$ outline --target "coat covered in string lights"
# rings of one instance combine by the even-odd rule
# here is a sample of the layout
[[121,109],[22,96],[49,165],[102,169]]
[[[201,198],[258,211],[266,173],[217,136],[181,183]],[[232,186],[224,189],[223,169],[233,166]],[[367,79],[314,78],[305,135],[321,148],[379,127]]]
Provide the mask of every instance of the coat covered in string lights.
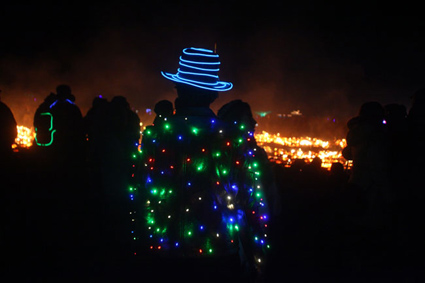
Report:
[[141,252],[150,251],[160,255],[182,257],[201,257],[222,256],[240,253],[241,246],[246,260],[258,264],[264,263],[264,255],[270,247],[267,234],[268,226],[268,209],[261,179],[261,163],[256,160],[256,146],[253,133],[248,131],[243,124],[222,122],[212,112],[199,116],[172,116],[162,123],[147,127],[143,134],[141,151],[142,157],[142,177],[136,190],[131,191],[131,198],[137,205],[137,236],[142,248]]

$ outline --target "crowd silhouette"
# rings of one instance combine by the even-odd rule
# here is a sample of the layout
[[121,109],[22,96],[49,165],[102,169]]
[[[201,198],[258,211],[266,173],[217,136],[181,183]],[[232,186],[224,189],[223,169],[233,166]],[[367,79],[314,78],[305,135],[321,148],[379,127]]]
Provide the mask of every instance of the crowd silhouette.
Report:
[[[134,155],[139,155],[140,121],[124,96],[115,96],[110,101],[102,97],[95,97],[91,109],[83,117],[69,86],[60,84],[55,92],[47,96],[34,115],[37,140],[30,149],[13,151],[11,147],[16,136],[16,123],[11,110],[0,101],[1,149],[0,161],[2,224],[1,233],[2,260],[6,276],[14,276],[16,282],[78,281],[83,282],[139,282],[167,268],[163,262],[151,258],[141,250],[136,257],[133,252],[135,243],[129,232],[133,224],[129,216],[135,207],[128,197],[128,186],[137,185],[137,172],[145,172],[140,163],[135,162]],[[308,164],[302,160],[296,160],[288,167],[268,161],[265,152],[255,144],[259,156],[263,155],[261,167],[265,168],[263,179],[270,210],[272,246],[263,282],[419,282],[425,279],[425,235],[424,218],[425,214],[423,180],[424,173],[425,89],[420,89],[413,94],[411,108],[398,104],[383,105],[375,101],[367,101],[360,107],[358,115],[347,122],[347,146],[343,152],[344,158],[354,161],[350,171],[339,163],[334,163],[329,171],[322,168],[319,158]],[[216,97],[191,95],[186,85],[178,85],[179,96],[174,103],[164,100],[156,104],[153,125],[162,127],[167,120],[190,116],[216,117],[222,124],[245,123],[254,134],[256,123],[248,104],[240,100],[235,100],[223,106],[216,116],[209,107]],[[228,275],[231,283],[239,280],[255,281],[238,272],[234,258],[228,257],[222,262],[210,259],[206,262],[170,260],[165,263],[188,272],[194,267],[202,272],[221,268],[220,276]],[[161,275],[168,279],[174,278],[176,274]]]

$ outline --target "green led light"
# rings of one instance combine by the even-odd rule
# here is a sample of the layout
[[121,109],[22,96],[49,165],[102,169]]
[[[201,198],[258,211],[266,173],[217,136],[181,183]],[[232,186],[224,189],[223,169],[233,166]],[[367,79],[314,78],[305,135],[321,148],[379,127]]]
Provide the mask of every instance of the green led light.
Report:
[[51,134],[50,141],[47,143],[39,143],[38,139],[37,138],[37,128],[35,128],[36,133],[35,134],[35,141],[38,146],[41,146],[45,147],[50,146],[53,142],[53,137],[56,130],[53,130],[53,117],[51,113],[47,112],[43,113],[40,113],[41,116],[50,116],[50,126],[49,130]]

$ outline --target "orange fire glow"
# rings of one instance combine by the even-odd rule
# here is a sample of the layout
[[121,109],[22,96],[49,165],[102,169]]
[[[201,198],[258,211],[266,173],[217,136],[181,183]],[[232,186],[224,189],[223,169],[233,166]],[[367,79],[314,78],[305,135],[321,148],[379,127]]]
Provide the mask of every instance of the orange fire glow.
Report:
[[319,157],[322,161],[322,167],[329,169],[334,162],[339,162],[343,164],[347,167],[351,165],[342,157],[342,150],[346,145],[346,139],[336,139],[332,141],[328,141],[316,138],[308,137],[281,137],[279,133],[273,134],[263,131],[263,132],[255,135],[258,144],[264,148],[271,160],[277,163],[281,163],[289,167],[295,159],[303,159],[308,163],[312,161],[315,157]]
[[21,147],[27,148],[32,146],[34,138],[34,132],[32,128],[30,128],[20,125],[18,125],[17,128],[17,136],[15,140],[15,145],[11,146],[14,148]]

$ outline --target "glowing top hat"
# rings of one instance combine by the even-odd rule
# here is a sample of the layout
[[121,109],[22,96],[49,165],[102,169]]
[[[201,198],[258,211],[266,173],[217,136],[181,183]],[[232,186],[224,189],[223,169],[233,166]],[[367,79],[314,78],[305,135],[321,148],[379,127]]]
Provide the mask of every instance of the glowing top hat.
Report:
[[190,85],[195,87],[213,91],[228,91],[233,87],[233,83],[227,82],[219,81],[218,73],[220,64],[219,55],[210,50],[201,48],[194,48],[192,47],[183,49],[182,57],[180,55],[179,67],[176,74],[161,72],[164,77],[175,82]]

